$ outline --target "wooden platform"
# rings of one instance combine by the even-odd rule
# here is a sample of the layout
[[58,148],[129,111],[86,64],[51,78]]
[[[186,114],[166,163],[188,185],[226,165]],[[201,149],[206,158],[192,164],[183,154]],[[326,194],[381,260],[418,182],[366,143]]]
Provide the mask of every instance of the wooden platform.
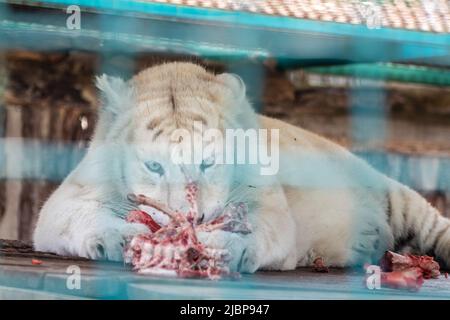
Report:
[[[244,275],[238,280],[227,279],[216,281],[193,279],[178,279],[143,276],[134,273],[129,267],[119,263],[102,262],[58,256],[49,253],[33,252],[30,246],[21,242],[0,240],[0,299],[267,299],[437,299],[450,299],[450,280],[444,277],[434,280],[427,280],[419,292],[410,292],[390,289],[370,290],[365,287],[364,274],[359,271],[346,269],[333,269],[328,273],[317,273],[307,267],[288,272],[261,272],[251,275]],[[72,289],[66,285],[71,274],[69,266],[79,266],[81,273],[80,289]],[[41,266],[32,264],[32,258],[42,260]]]

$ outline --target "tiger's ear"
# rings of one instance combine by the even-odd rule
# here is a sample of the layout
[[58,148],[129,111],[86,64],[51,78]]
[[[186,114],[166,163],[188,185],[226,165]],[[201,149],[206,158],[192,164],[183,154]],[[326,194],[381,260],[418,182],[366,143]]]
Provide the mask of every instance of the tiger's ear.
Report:
[[233,119],[234,125],[238,124],[238,128],[257,128],[257,121],[256,115],[251,105],[246,97],[246,87],[244,82],[242,78],[236,74],[228,73],[224,73],[217,76],[218,79],[232,91],[234,100],[231,107],[227,109],[228,113],[229,119]]
[[97,88],[101,91],[101,95],[102,105],[103,110],[110,112],[115,115],[119,113],[125,109],[130,105],[132,97],[132,92],[131,88],[127,82],[118,77],[114,77],[105,74],[96,77],[96,84]]
[[242,100],[245,98],[246,94],[246,87],[244,82],[240,76],[236,74],[230,73],[224,73],[217,76],[217,78],[221,80],[225,84],[233,91],[234,95],[237,100]]

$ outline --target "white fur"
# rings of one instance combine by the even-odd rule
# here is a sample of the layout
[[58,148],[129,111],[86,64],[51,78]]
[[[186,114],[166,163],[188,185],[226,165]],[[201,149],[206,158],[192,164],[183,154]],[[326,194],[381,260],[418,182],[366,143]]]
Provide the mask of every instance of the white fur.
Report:
[[[98,85],[105,95],[104,106],[92,144],[85,158],[48,200],[41,211],[34,237],[35,249],[94,258],[121,259],[123,241],[126,237],[146,231],[142,225],[128,224],[114,213],[114,207],[120,207],[127,192],[143,193],[182,211],[186,206],[183,187],[184,173],[168,160],[169,141],[166,134],[178,126],[188,126],[197,114],[204,115],[211,127],[257,126],[268,129],[280,129],[281,169],[277,176],[265,177],[249,174],[248,178],[240,176],[236,186],[232,173],[226,167],[216,166],[203,175],[193,167],[190,174],[201,181],[201,196],[200,207],[207,219],[217,206],[223,206],[231,197],[248,202],[250,207],[249,218],[254,230],[249,236],[242,236],[222,231],[199,235],[209,245],[230,249],[233,255],[232,267],[251,273],[258,269],[288,270],[300,265],[311,265],[315,258],[323,257],[328,265],[346,266],[370,261],[379,257],[384,250],[393,247],[396,235],[386,219],[386,195],[389,190],[402,187],[376,171],[343,148],[311,133],[276,120],[254,114],[245,98],[245,85],[235,76],[225,75],[213,76],[194,64],[168,64],[146,70],[128,82],[102,77],[98,79]],[[149,173],[141,163],[149,159],[155,159],[164,164],[166,172],[164,176]],[[157,137],[157,129],[147,129],[150,119],[157,119],[165,132]],[[398,223],[395,216],[391,224]]]

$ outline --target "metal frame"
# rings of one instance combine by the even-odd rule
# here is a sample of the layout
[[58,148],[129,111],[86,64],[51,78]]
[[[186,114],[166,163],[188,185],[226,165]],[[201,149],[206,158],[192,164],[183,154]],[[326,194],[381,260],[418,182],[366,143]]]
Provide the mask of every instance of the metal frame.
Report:
[[[303,65],[326,65],[351,62],[407,61],[422,62],[450,66],[450,35],[388,28],[370,30],[364,25],[357,25],[292,18],[250,13],[174,5],[142,1],[79,0],[11,1],[0,0],[0,3],[6,3],[15,10],[3,10],[0,26],[0,45],[32,46],[42,49],[41,39],[45,40],[48,49],[59,49],[61,45],[49,43],[49,37],[70,39],[70,47],[88,47],[92,50],[105,50],[97,44],[101,38],[106,42],[105,46],[127,46],[126,50],[138,51],[161,50],[193,54],[222,59],[249,57],[255,59],[275,58],[287,67]],[[67,30],[65,26],[66,15],[64,9],[69,5],[79,5],[82,10],[82,32]],[[32,34],[34,41],[30,41],[26,34]],[[4,4],[2,9],[9,9]],[[26,8],[35,10],[19,10]]]

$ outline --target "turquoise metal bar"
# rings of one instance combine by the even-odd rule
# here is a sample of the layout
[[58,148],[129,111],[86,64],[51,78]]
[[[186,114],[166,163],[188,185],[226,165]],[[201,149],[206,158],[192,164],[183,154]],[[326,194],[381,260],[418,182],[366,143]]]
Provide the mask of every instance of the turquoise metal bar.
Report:
[[374,64],[354,64],[334,66],[324,67],[313,67],[305,68],[306,71],[313,73],[349,76],[362,78],[382,80],[435,85],[444,86],[450,86],[450,70],[445,69],[422,66],[400,64],[388,63],[376,63]]
[[[244,49],[248,51],[264,51],[288,66],[303,64],[333,64],[347,62],[401,61],[411,60],[426,61],[443,65],[450,65],[450,35],[388,28],[370,30],[364,25],[356,25],[258,14],[246,12],[212,9],[133,0],[128,1],[88,0],[62,0],[28,1],[9,0],[9,4],[13,3],[23,6],[58,9],[62,16],[67,5],[79,5],[82,10],[83,23],[95,15],[111,13],[108,18],[114,23],[122,18],[140,19],[147,22],[142,22],[139,34],[145,37],[149,36],[166,38],[170,41],[189,41],[200,43],[204,41],[214,47],[232,47]],[[13,15],[14,22],[24,22]],[[155,33],[155,30],[161,30],[161,35]],[[43,21],[47,25],[46,19],[35,19]],[[126,29],[126,23],[120,26]],[[56,23],[50,19],[49,24]],[[84,27],[83,32],[88,31]]]
[[[35,0],[17,1],[22,4],[33,4],[43,6],[52,4],[58,6],[78,5],[84,9],[89,10],[108,10],[117,11],[123,14],[135,12],[134,13],[164,17],[172,19],[184,19],[216,23],[225,23],[251,26],[255,27],[271,29],[273,28],[288,31],[297,30],[295,31],[335,34],[345,36],[355,36],[367,38],[373,38],[400,41],[413,41],[417,43],[426,43],[430,44],[450,46],[450,34],[439,34],[428,32],[423,32],[400,29],[387,28],[375,29],[369,29],[364,25],[357,25],[344,23],[326,22],[311,20],[260,14],[237,11],[230,11],[199,7],[176,5],[146,1],[131,0],[127,1],[121,0],[47,0],[41,1]],[[15,1],[7,1],[11,3]]]
[[[86,43],[99,42],[113,42],[117,43],[117,48],[121,51],[146,50],[154,52],[173,52],[191,55],[196,55],[218,60],[224,60],[245,59],[252,57],[261,59],[270,57],[270,55],[266,50],[255,48],[256,49],[239,48],[235,46],[214,44],[206,42],[202,43],[190,40],[170,39],[163,37],[144,36],[137,34],[122,33],[103,30],[91,30],[85,29],[81,31],[68,30],[68,28],[49,25],[19,22],[5,20],[0,22],[0,31],[12,33],[18,37],[22,35],[26,35],[29,43],[36,42],[35,49],[40,50],[60,49],[56,44],[52,47],[47,46],[40,40],[39,36],[43,36],[44,38],[57,37],[68,39],[73,48],[77,48],[95,50],[95,47],[83,43],[87,38],[91,40]],[[2,41],[0,38],[0,45]]]

